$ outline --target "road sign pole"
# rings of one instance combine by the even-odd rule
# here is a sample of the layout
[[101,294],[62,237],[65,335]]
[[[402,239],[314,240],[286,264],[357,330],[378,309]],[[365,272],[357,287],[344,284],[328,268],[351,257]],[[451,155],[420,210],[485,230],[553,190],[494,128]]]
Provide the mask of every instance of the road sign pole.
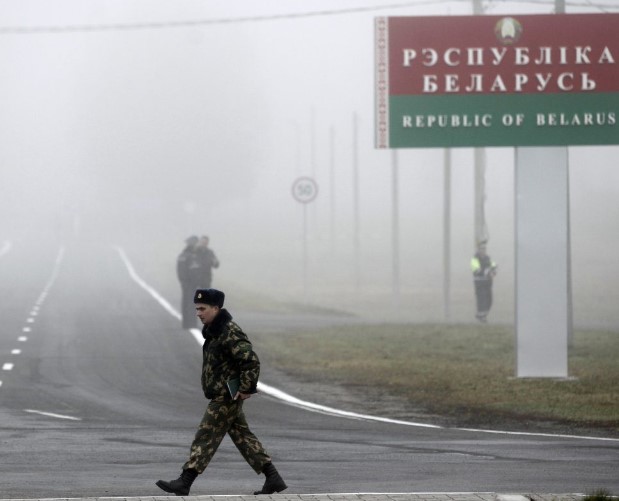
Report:
[[307,302],[307,293],[308,259],[308,245],[307,212],[307,204],[304,204],[303,207],[303,296],[304,302]]
[[300,177],[295,180],[292,186],[292,195],[295,200],[303,204],[302,227],[302,277],[303,299],[307,302],[308,280],[308,222],[307,205],[315,199],[318,193],[318,187],[313,178],[307,177]]

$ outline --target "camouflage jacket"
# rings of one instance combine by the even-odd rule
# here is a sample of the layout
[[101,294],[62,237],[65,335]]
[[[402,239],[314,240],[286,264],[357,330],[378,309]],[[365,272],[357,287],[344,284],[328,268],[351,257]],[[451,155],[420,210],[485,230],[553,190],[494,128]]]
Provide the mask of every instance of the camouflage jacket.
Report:
[[210,325],[204,327],[202,332],[205,339],[203,349],[202,388],[206,398],[211,399],[228,394],[226,383],[231,379],[240,378],[240,384],[239,391],[243,393],[255,393],[258,381],[260,368],[260,362],[247,336],[233,320],[231,315],[226,309],[222,309]]

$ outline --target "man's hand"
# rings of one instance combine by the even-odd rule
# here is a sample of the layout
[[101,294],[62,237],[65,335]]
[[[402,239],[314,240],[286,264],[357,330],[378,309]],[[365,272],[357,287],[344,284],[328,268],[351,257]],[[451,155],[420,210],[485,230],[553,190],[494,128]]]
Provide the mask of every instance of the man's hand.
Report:
[[245,400],[251,397],[251,394],[249,393],[242,393],[238,391],[237,392],[234,397],[233,400],[242,399],[240,400]]

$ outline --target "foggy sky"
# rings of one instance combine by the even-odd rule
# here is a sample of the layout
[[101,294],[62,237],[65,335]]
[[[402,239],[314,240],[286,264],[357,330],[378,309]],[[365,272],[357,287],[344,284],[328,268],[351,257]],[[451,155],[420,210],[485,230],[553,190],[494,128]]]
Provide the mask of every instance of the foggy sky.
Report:
[[[351,271],[341,266],[351,261],[353,206],[352,167],[353,115],[358,119],[360,214],[364,284],[389,291],[391,243],[391,152],[374,150],[374,55],[373,20],[375,16],[472,14],[472,2],[420,2],[419,6],[295,17],[299,14],[381,5],[380,0],[222,2],[96,1],[0,0],[1,27],[106,27],[95,29],[0,34],[0,177],[2,185],[0,241],[18,239],[30,231],[53,231],[61,239],[77,232],[81,238],[93,235],[111,242],[143,238],[169,242],[170,249],[179,249],[189,233],[208,233],[233,278],[263,282],[266,277],[279,286],[298,279],[303,209],[291,196],[291,184],[297,176],[312,175],[320,186],[319,198],[307,210],[312,270],[349,280]],[[576,292],[602,289],[608,302],[619,300],[617,223],[619,182],[618,146],[570,148],[571,209]],[[440,287],[442,231],[442,150],[400,150],[399,193],[403,283],[413,288]],[[486,210],[491,241],[490,252],[504,264],[497,292],[509,303],[513,270],[513,148],[487,149]],[[473,173],[471,149],[453,150],[452,212],[454,288],[470,288],[467,264],[473,249]],[[551,13],[553,2],[485,2],[488,14]],[[196,26],[164,26],[175,21],[221,20]],[[591,6],[572,7],[568,0],[568,12],[600,12]],[[619,1],[597,1],[617,13]],[[260,266],[245,267],[248,251]],[[163,23],[158,27],[144,28],[145,23]],[[261,18],[231,23],[237,18]],[[338,259],[325,264],[327,255]]]

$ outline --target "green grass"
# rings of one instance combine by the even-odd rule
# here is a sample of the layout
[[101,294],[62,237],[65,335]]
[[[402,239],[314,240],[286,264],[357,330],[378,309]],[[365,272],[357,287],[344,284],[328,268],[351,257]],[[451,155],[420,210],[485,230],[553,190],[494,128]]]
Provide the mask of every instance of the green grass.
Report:
[[611,493],[605,489],[599,489],[584,497],[582,501],[609,501],[614,498]]
[[306,380],[331,382],[360,388],[386,388],[389,394],[431,413],[457,419],[460,424],[483,424],[501,422],[556,422],[568,427],[598,428],[611,435],[619,435],[619,332],[576,332],[569,357],[569,374],[575,380],[532,379],[515,378],[515,363],[513,331],[509,327],[469,325],[379,325],[335,327],[317,331],[268,335],[262,342],[262,350],[268,349],[273,363],[285,372]]

